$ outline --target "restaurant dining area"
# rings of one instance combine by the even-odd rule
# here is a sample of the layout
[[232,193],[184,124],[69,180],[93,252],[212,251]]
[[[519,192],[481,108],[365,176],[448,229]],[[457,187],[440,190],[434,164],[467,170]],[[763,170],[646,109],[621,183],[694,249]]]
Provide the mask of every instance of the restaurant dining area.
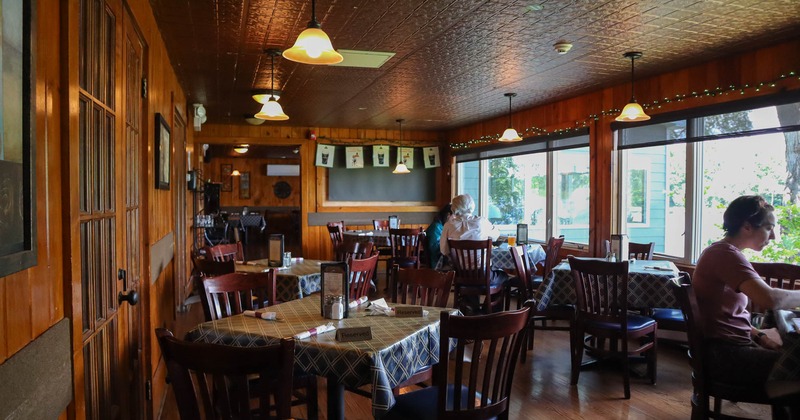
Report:
[[33,0],[2,2],[0,98],[0,319],[0,419],[702,419],[711,418],[800,419],[800,2],[791,0],[631,1],[259,0]]

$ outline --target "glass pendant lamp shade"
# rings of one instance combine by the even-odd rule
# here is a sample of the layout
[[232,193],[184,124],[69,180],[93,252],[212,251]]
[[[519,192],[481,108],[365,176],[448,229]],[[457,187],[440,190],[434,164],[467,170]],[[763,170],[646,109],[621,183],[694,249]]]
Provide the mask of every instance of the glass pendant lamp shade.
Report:
[[504,142],[512,142],[521,141],[522,139],[517,131],[513,128],[511,122],[511,99],[516,96],[516,93],[507,93],[503,95],[509,98],[508,124],[508,128],[504,131],[502,135],[499,139],[499,141]]
[[300,34],[292,47],[283,52],[283,57],[289,60],[305,64],[320,65],[327,65],[339,63],[343,61],[342,55],[335,51],[328,35],[321,28],[320,23],[316,20],[315,9],[315,0],[312,0],[312,15],[307,28]]
[[261,110],[254,117],[261,119],[269,121],[284,121],[289,119],[288,115],[283,112],[282,108],[278,102],[273,99],[275,98],[270,98],[270,100],[262,106]]
[[641,106],[636,102],[634,91],[634,63],[635,59],[640,58],[643,54],[640,52],[626,52],[623,56],[626,58],[630,58],[631,62],[631,100],[623,109],[620,115],[614,119],[617,121],[626,122],[646,121],[651,118],[646,114]]
[[234,150],[236,153],[243,154],[247,153],[249,150],[249,145],[245,144],[234,147],[233,151]]
[[291,48],[284,51],[282,56],[289,60],[306,64],[320,64],[327,65],[340,63],[343,59],[343,56],[333,49],[330,39],[326,33],[319,28],[309,27],[302,32],[298,37],[295,43]]
[[[263,105],[260,111],[253,117],[270,121],[282,121],[290,119],[284,112],[274,96],[270,96],[268,100]],[[275,92],[274,85],[274,57],[280,55],[280,51],[276,49],[271,49],[266,52],[271,56],[271,92]]]
[[615,120],[617,121],[626,122],[645,121],[651,118],[646,114],[641,106],[637,102],[633,101],[626,105],[623,109],[621,113]]
[[[407,174],[411,172],[406,165],[404,160],[399,160],[398,163],[392,173],[395,174]],[[397,119],[396,121],[399,125],[399,131],[400,141],[402,144],[402,125],[403,119]],[[400,154],[400,150],[398,148],[398,159]]]
[[499,140],[500,141],[508,142],[521,141],[522,139],[514,128],[508,127],[503,133]]
[[399,162],[393,172],[391,173],[396,174],[407,174],[411,172],[403,162]]

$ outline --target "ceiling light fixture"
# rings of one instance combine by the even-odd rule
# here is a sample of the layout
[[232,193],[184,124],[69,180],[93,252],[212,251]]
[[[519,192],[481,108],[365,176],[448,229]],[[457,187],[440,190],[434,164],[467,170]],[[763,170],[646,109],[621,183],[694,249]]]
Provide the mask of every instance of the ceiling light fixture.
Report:
[[503,95],[509,98],[508,124],[508,128],[504,131],[502,135],[499,139],[499,141],[504,142],[514,142],[521,141],[522,139],[514,128],[512,128],[511,119],[511,99],[516,96],[516,93],[507,93]]
[[636,58],[641,58],[643,54],[640,52],[626,52],[623,56],[626,58],[630,58],[631,62],[631,101],[623,109],[620,115],[616,117],[616,121],[627,122],[647,121],[651,118],[646,114],[641,106],[636,101],[634,93],[634,62]]
[[245,114],[243,117],[248,124],[256,126],[263,124],[265,120],[257,118],[255,118],[253,114]]
[[249,145],[247,144],[243,144],[241,145],[235,146],[233,150],[237,153],[242,154],[244,154],[248,152],[249,150]]
[[[393,171],[394,174],[407,174],[411,172],[406,165],[404,160],[400,160],[400,152],[398,147],[398,163],[396,167]],[[403,119],[397,119],[396,121],[399,125],[400,138],[400,142],[402,145],[402,125]]]
[[241,173],[236,169],[235,169],[231,172],[230,176],[241,176]]
[[[264,104],[259,112],[255,114],[255,118],[272,121],[283,121],[289,119],[288,115],[285,114],[275,98],[272,94],[268,101]],[[276,49],[270,49],[265,52],[271,56],[271,89],[274,93],[274,57],[280,55],[280,50]]]
[[289,60],[306,64],[322,64],[327,65],[339,63],[343,61],[343,56],[334,49],[328,36],[321,28],[320,23],[316,20],[315,9],[315,0],[312,0],[312,15],[307,28],[298,37],[293,46],[283,52],[283,57]]
[[282,91],[278,89],[255,89],[251,91],[252,95],[252,98],[257,102],[261,104],[265,104],[270,98],[270,97],[274,97],[276,101],[279,101],[282,93]]

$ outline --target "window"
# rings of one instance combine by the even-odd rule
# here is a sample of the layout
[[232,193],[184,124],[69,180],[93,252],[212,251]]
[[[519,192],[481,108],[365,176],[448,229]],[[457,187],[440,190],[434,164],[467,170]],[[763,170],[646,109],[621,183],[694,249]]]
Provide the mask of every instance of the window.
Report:
[[588,133],[576,136],[548,138],[520,145],[470,150],[457,156],[457,194],[469,193],[476,200],[476,214],[485,215],[503,234],[514,234],[518,223],[528,224],[529,239],[545,242],[550,236],[565,235],[566,241],[587,244],[589,235],[589,154]]
[[799,196],[800,185],[793,185],[793,174],[800,175],[800,159],[796,152],[787,153],[787,143],[792,151],[800,149],[800,102],[765,106],[751,103],[733,105],[732,112],[710,112],[688,118],[622,129],[616,132],[619,152],[618,179],[620,192],[615,230],[627,233],[633,242],[656,242],[655,252],[694,264],[704,248],[723,237],[722,224],[724,211],[734,198],[747,194],[760,194],[775,206],[779,224],[785,234],[758,255],[751,253],[750,258],[797,263],[800,259],[792,244],[800,239],[800,226],[791,229],[794,217],[780,217],[797,209],[790,198]]

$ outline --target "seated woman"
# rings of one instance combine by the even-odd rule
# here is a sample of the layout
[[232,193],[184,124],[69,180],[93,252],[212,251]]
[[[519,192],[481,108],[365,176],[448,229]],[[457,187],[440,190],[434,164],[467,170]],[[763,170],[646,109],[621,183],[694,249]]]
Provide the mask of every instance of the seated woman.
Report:
[[703,331],[708,340],[710,373],[714,380],[731,384],[762,389],[772,367],[779,356],[779,337],[774,330],[763,331],[753,327],[747,307],[748,298],[761,308],[786,309],[800,306],[800,292],[773,288],[763,281],[741,251],[748,248],[760,252],[775,237],[774,230],[776,223],[774,208],[760,196],[740,196],[730,203],[723,216],[724,238],[706,248],[698,259],[692,283],[697,297]]
[[442,255],[449,255],[449,247],[446,239],[465,240],[483,240],[490,238],[495,242],[500,235],[499,231],[488,219],[478,216],[472,215],[475,205],[472,198],[468,193],[454,197],[451,203],[452,216],[444,225],[441,233],[440,248]]
[[444,224],[446,223],[452,214],[451,205],[448,204],[441,208],[434,218],[433,222],[425,230],[426,237],[425,250],[429,257],[429,263],[431,268],[436,268],[440,261],[442,255],[440,249],[440,240]]

